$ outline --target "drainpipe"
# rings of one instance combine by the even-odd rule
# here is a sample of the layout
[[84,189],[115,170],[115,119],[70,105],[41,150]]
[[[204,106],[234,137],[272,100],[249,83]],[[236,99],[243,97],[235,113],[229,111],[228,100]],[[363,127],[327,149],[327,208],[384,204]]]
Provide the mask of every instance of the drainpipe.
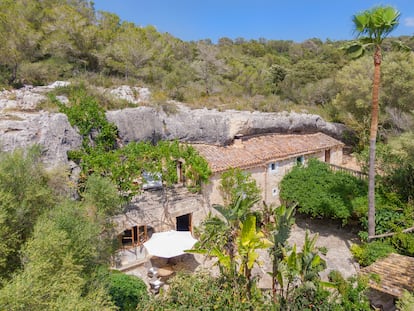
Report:
[[264,201],[267,203],[268,200],[267,199],[268,188],[267,171],[268,165],[265,165],[264,168],[265,183],[264,192]]

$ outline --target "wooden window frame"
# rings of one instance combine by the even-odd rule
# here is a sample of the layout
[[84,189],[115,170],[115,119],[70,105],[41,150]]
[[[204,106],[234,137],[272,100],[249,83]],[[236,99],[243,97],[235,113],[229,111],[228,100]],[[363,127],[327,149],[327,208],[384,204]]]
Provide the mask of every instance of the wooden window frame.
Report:
[[[128,249],[136,247],[141,245],[148,240],[148,227],[147,225],[143,225],[141,226],[134,226],[130,228],[125,229],[118,237],[119,243],[122,249]],[[131,235],[129,236],[125,236],[125,232],[128,232],[126,231],[131,231]],[[127,240],[125,241],[131,240],[130,244],[126,244],[128,243],[124,241]]]

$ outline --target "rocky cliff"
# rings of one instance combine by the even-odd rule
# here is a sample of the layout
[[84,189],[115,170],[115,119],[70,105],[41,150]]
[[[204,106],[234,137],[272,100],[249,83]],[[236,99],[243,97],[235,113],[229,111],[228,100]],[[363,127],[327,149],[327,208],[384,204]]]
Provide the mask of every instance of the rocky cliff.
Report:
[[[220,112],[216,110],[200,109],[191,110],[182,104],[170,102],[175,108],[173,113],[167,113],[160,109],[143,106],[107,112],[107,119],[118,126],[120,139],[123,144],[135,141],[158,139],[176,140],[191,142],[203,142],[215,144],[228,144],[236,134],[250,135],[264,133],[306,133],[320,131],[337,138],[341,138],[345,130],[343,125],[326,122],[318,115],[292,113],[266,113],[239,111],[230,111]],[[2,150],[9,151],[19,147],[23,148],[35,144],[42,146],[44,162],[51,167],[60,163],[68,164],[67,151],[78,148],[81,144],[81,138],[76,129],[71,127],[66,116],[60,113],[52,113],[39,110],[39,104],[46,99],[45,94],[56,86],[60,86],[64,82],[60,82],[44,87],[27,87],[17,90],[0,92],[0,145]],[[119,92],[111,92],[121,96]],[[144,92],[147,100],[148,92]],[[135,103],[141,103],[138,98]],[[60,99],[65,102],[65,97]],[[139,96],[140,92],[134,92]]]
[[189,142],[205,142],[215,144],[229,144],[237,134],[249,135],[265,133],[302,133],[323,132],[340,140],[345,129],[343,125],[326,122],[319,115],[301,114],[293,112],[271,113],[265,113],[241,111],[230,111],[220,112],[216,110],[200,109],[190,109],[178,103],[176,112],[171,114],[149,107],[139,107],[107,112],[107,118],[118,126],[120,139],[125,143],[156,138],[171,140],[176,139]]
[[44,111],[37,111],[39,104],[47,99],[45,94],[55,87],[63,85],[58,82],[46,87],[35,87],[28,86],[18,90],[4,91],[0,92],[0,146],[2,151],[11,151],[17,148],[26,148],[36,144],[41,146],[43,151],[42,156],[43,160],[47,166],[54,166],[60,164],[68,164],[67,151],[79,148],[82,141],[81,137],[75,129],[71,127],[66,116],[61,113],[51,113]]

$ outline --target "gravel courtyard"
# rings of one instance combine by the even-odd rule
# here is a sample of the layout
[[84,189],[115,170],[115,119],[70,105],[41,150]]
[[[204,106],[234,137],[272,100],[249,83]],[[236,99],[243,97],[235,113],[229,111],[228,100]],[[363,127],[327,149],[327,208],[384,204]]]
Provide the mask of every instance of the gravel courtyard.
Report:
[[[311,236],[318,233],[319,235],[316,245],[318,247],[326,247],[327,251],[326,255],[320,255],[327,263],[327,269],[321,273],[321,277],[326,280],[330,271],[335,270],[340,271],[345,278],[355,275],[359,269],[358,263],[353,260],[350,250],[350,246],[354,243],[358,243],[357,229],[349,227],[343,227],[337,222],[328,220],[316,219],[312,219],[303,215],[295,215],[296,222],[293,226],[289,241],[290,245],[296,244],[299,252],[304,242],[306,230],[310,230]],[[169,261],[175,271],[182,270],[192,272],[201,269],[205,269],[216,275],[219,271],[214,264],[214,260],[206,260],[203,255],[186,254],[186,255],[175,258]],[[271,263],[266,249],[260,252],[261,266],[255,266],[252,274],[260,276],[259,287],[264,288],[271,288],[271,277],[266,273],[271,271]],[[160,266],[160,260],[156,258],[152,258],[149,262],[127,272],[128,274],[132,274],[140,277],[145,281],[149,281],[146,272],[150,266]]]

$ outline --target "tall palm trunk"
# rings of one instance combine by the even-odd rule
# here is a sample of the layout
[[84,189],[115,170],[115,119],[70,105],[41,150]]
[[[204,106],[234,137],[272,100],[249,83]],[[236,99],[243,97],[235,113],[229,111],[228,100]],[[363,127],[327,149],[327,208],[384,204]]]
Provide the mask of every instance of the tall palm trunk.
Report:
[[368,231],[369,241],[375,234],[375,168],[376,146],[376,141],[378,129],[379,109],[379,100],[380,78],[380,69],[382,56],[380,46],[376,46],[374,57],[374,68],[373,91],[372,96],[371,119],[370,133],[369,166],[369,173],[368,177],[369,181],[368,190]]

